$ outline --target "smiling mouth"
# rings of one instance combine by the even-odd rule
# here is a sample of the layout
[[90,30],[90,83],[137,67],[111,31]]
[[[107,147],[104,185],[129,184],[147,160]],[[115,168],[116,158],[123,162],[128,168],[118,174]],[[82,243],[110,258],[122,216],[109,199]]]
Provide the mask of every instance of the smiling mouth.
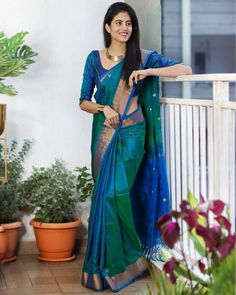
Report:
[[128,33],[120,33],[118,34],[124,37],[128,36]]

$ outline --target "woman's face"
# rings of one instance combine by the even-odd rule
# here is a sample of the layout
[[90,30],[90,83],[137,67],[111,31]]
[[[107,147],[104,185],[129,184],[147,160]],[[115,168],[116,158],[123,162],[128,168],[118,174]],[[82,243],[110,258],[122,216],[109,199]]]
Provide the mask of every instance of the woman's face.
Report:
[[112,41],[114,40],[119,42],[124,43],[128,41],[132,33],[132,24],[131,19],[128,13],[126,12],[121,12],[115,16],[111,22],[110,27],[107,23],[106,25],[106,29],[109,34],[110,32],[111,40]]

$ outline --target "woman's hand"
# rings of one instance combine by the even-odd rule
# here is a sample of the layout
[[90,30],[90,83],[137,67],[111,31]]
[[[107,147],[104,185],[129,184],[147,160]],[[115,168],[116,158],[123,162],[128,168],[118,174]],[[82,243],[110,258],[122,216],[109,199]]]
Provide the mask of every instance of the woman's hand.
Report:
[[149,77],[149,73],[148,69],[144,69],[146,70],[136,70],[132,72],[129,78],[129,86],[132,87],[135,82],[137,84],[138,81],[143,79],[147,77],[148,75]]
[[111,127],[115,129],[120,122],[119,115],[116,111],[113,110],[110,106],[106,105],[107,106],[104,106],[103,112],[106,118],[106,121]]

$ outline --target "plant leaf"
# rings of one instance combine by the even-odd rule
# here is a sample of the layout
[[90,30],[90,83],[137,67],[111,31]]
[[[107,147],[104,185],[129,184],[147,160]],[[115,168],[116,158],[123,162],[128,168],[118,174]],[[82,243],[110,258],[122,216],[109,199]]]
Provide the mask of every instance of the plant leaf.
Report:
[[197,199],[191,192],[192,191],[188,191],[188,201],[192,208],[196,208],[198,204],[199,203]]
[[197,234],[195,229],[192,229],[192,232],[188,231],[188,235],[189,237],[193,242],[196,249],[201,256],[205,256],[206,250],[206,245],[203,238],[198,235]]

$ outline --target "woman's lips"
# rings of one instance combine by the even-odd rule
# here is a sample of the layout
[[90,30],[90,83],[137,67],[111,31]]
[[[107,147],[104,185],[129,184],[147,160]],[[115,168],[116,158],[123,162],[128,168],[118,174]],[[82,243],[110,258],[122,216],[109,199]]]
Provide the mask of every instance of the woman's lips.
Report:
[[118,34],[124,37],[125,37],[129,34],[127,33],[120,33]]

